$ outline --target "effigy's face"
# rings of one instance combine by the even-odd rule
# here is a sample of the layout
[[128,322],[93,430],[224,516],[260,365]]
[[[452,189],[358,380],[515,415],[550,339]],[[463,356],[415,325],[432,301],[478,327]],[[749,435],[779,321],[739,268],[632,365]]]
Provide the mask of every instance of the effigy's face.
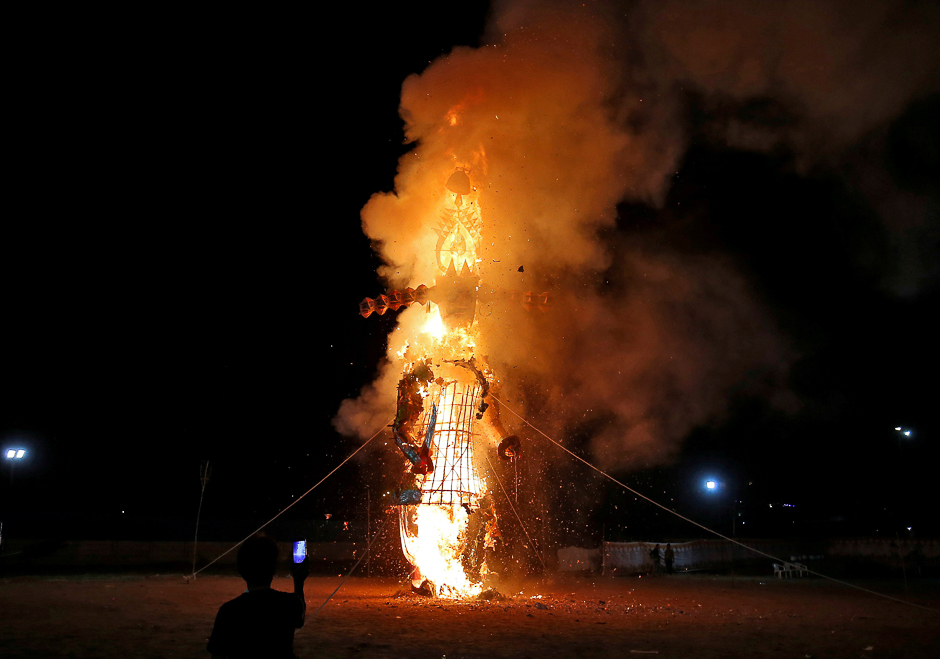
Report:
[[479,206],[479,197],[467,173],[463,170],[459,169],[448,179],[441,216],[438,225],[434,230],[438,237],[435,253],[437,264],[441,275],[446,276],[448,272],[478,274],[480,259],[478,247],[482,238],[482,218]]

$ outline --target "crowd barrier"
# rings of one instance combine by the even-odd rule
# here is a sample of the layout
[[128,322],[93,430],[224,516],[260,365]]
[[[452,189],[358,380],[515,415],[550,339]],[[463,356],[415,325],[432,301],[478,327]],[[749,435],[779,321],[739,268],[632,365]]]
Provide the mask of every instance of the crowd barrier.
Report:
[[[773,564],[768,555],[788,562],[811,563],[823,560],[837,560],[844,564],[875,564],[893,569],[898,568],[917,570],[929,565],[934,566],[940,565],[940,539],[839,538],[837,539],[795,540],[745,539],[740,541],[746,547],[724,540],[698,540],[670,544],[674,554],[673,569],[677,572],[728,568],[733,563],[738,566]],[[650,553],[659,544],[659,570],[665,569],[666,542],[604,542],[600,548],[569,547],[558,550],[558,563],[560,571],[599,571],[606,575],[648,574],[658,570]],[[758,550],[766,555],[748,550],[746,546]]]

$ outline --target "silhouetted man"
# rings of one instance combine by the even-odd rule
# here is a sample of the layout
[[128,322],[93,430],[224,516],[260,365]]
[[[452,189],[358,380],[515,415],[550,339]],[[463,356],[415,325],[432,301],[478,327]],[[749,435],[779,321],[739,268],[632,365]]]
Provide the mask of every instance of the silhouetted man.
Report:
[[656,544],[654,548],[648,553],[653,563],[654,569],[653,568],[654,573],[659,573],[661,565],[660,564],[661,559],[660,546],[659,544]]
[[299,564],[292,564],[291,570],[294,583],[294,593],[286,593],[271,589],[278,556],[277,546],[269,537],[254,537],[244,542],[237,555],[238,570],[247,585],[247,591],[221,606],[206,650],[216,657],[228,659],[250,658],[293,659],[293,631],[303,626],[306,609],[303,586],[309,570],[306,560]]
[[675,556],[674,551],[671,546],[671,543],[667,543],[664,554],[664,558],[667,574],[673,574],[673,568]]

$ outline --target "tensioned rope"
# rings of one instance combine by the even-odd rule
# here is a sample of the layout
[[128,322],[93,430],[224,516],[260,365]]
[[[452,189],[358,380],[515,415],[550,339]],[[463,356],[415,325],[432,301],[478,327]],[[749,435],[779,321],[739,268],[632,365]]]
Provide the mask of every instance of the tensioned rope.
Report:
[[253,536],[269,525],[293,506],[315,489],[343,466],[384,431],[387,426],[384,426],[368,440],[361,445],[351,454],[318,482],[289,505],[280,511],[273,517],[243,539],[234,545],[198,570],[195,571],[188,577],[194,579],[198,573],[204,570],[238,547]]
[[385,521],[373,535],[368,544],[365,550],[337,587],[326,599],[314,613],[312,617],[316,617],[317,615],[336,593],[337,593],[360,564],[365,556],[369,554],[373,543],[380,533],[384,531],[385,527],[394,516],[388,514]]
[[488,455],[484,454],[491,470],[508,502],[510,507],[531,545],[543,567],[547,572],[547,567],[542,557],[541,552],[529,534],[518,513],[512,503],[511,498],[502,483]]
[[[539,434],[591,469],[637,496],[675,516],[720,538],[753,552],[782,563],[786,561],[726,536],[687,517],[663,505],[623,483],[579,456],[536,427],[521,415],[510,408],[490,391],[490,395],[506,409]],[[940,614],[940,610],[910,602],[874,591],[807,569],[806,572],[839,584],[894,601]]]

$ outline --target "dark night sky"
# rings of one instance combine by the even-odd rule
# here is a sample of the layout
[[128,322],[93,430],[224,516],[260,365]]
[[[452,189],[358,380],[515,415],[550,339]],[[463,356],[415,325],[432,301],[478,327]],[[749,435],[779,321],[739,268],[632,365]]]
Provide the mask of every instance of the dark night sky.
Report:
[[[14,475],[17,514],[61,525],[66,517],[105,520],[168,518],[192,519],[198,497],[200,461],[214,462],[205,514],[261,522],[317,481],[357,445],[337,435],[329,422],[341,401],[369,382],[394,319],[357,316],[358,300],[382,292],[369,242],[360,231],[358,212],[373,192],[390,189],[403,139],[397,108],[401,82],[456,45],[479,45],[486,6],[462,3],[418,24],[397,11],[370,9],[366,26],[356,12],[312,17],[231,16],[182,21],[180,17],[32,17],[25,20],[8,102],[16,105],[14,170],[0,232],[0,312],[4,336],[0,353],[0,445],[23,444],[31,453]],[[688,96],[689,146],[661,208],[623,203],[617,233],[655,236],[681,253],[726,253],[759,293],[798,354],[788,383],[802,405],[789,414],[743,398],[721,424],[692,431],[673,467],[622,475],[641,489],[656,487],[685,512],[703,513],[695,490],[705,472],[759,482],[761,500],[798,502],[818,518],[859,514],[909,500],[918,524],[932,521],[939,432],[936,419],[937,229],[921,249],[935,269],[914,291],[899,295],[884,283],[902,258],[866,196],[832,168],[801,168],[785,149],[761,153],[730,150],[697,130],[705,104]],[[922,98],[882,129],[888,147],[876,156],[898,186],[928,199],[936,223],[940,174],[940,96]],[[300,507],[299,516],[358,512],[371,466],[351,466]],[[896,424],[916,431],[899,449]],[[251,529],[234,522],[231,539]],[[602,502],[608,489],[588,487]],[[10,503],[7,477],[0,491]]]

